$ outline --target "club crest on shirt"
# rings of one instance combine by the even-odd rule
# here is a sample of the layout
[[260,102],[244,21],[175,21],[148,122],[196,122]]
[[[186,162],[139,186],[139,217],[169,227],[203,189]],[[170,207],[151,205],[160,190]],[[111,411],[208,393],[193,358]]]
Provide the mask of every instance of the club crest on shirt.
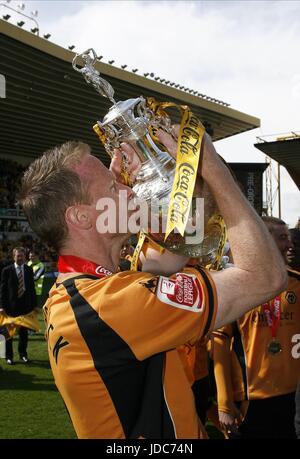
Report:
[[151,278],[146,281],[144,281],[140,282],[140,284],[147,288],[151,293],[155,294],[157,286],[158,280],[158,276],[154,276],[156,277]]
[[192,274],[182,273],[176,273],[176,279],[170,279],[161,275],[159,278],[156,294],[159,300],[172,306],[194,312],[201,312],[203,308],[203,290],[196,276]]
[[294,293],[296,292],[291,291],[287,291],[285,297],[289,304],[296,304],[297,298],[296,294]]

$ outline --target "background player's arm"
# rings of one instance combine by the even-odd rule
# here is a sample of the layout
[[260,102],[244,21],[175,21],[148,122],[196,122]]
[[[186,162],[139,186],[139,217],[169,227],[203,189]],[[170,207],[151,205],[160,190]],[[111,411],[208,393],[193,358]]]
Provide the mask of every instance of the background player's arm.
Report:
[[214,332],[212,337],[213,341],[213,352],[214,370],[217,392],[217,398],[219,419],[220,427],[226,431],[229,429],[235,429],[236,425],[241,422],[241,415],[234,402],[231,368],[231,354],[232,328],[230,324],[225,330]]
[[[228,169],[218,156],[209,136],[205,134],[203,140],[202,162],[200,171],[202,176],[209,186],[227,226],[229,240],[235,267],[218,272],[212,272],[211,274],[216,286],[218,298],[218,310],[215,325],[215,329],[234,321],[255,306],[275,297],[277,293],[283,291],[287,284],[287,275],[283,260],[271,236],[262,221],[234,181]],[[160,130],[157,134],[161,142],[165,144],[171,154],[176,157],[177,144],[170,135]]]

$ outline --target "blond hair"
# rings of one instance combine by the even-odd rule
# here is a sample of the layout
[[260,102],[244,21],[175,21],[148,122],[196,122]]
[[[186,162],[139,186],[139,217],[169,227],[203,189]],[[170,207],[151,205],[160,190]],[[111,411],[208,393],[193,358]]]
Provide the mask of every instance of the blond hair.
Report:
[[21,184],[21,188],[18,201],[22,206],[31,227],[38,236],[59,252],[67,238],[68,234],[68,230],[65,219],[65,212],[68,207],[76,204],[85,203],[89,203],[90,200],[87,187],[82,183],[79,176],[72,168],[81,162],[84,156],[90,153],[90,148],[86,143],[70,141],[47,151],[40,157],[35,160],[24,173]]
[[14,257],[17,252],[21,252],[25,254],[26,254],[26,251],[24,247],[18,246],[20,247],[17,247],[13,248],[12,252],[13,256]]

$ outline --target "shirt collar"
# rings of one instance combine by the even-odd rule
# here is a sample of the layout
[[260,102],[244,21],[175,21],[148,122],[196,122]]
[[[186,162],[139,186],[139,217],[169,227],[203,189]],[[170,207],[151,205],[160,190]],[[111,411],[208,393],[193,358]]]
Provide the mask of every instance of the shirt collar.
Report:
[[14,263],[15,269],[18,270],[20,269],[18,268],[21,268],[23,272],[24,268],[24,264],[20,265],[22,266],[18,265],[15,261]]

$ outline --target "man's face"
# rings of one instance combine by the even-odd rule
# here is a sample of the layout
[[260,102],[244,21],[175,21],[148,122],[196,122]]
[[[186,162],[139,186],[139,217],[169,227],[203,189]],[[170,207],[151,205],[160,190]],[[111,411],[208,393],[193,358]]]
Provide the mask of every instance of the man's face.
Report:
[[291,239],[293,246],[288,250],[287,254],[288,264],[292,267],[299,267],[300,265],[300,228],[297,232],[297,230],[292,230],[290,233]]
[[20,266],[25,263],[25,255],[23,251],[15,251],[13,258],[14,258],[14,262],[18,265]]
[[[126,212],[128,201],[133,198],[134,194],[131,188],[117,182],[116,181],[112,172],[107,169],[100,160],[91,155],[87,155],[79,166],[77,166],[76,171],[80,176],[81,180],[88,185],[88,190],[91,200],[90,208],[93,224],[101,234],[103,226],[111,228],[111,232],[116,234],[122,232],[127,235],[127,231],[120,231],[120,220],[122,217],[122,225],[127,227],[128,218],[132,212]],[[120,203],[119,198],[121,194],[124,200],[124,207],[120,210]],[[105,218],[101,218],[104,214]]]
[[37,256],[34,252],[30,252],[29,255],[29,260],[31,260],[34,264],[37,260]]
[[292,245],[288,229],[286,225],[273,225],[272,231],[271,233],[280,252],[285,262],[287,262],[287,254],[288,250],[292,247]]
[[123,246],[121,250],[120,256],[121,258],[125,258],[128,255],[132,256],[134,252],[134,248],[129,244],[127,244]]

